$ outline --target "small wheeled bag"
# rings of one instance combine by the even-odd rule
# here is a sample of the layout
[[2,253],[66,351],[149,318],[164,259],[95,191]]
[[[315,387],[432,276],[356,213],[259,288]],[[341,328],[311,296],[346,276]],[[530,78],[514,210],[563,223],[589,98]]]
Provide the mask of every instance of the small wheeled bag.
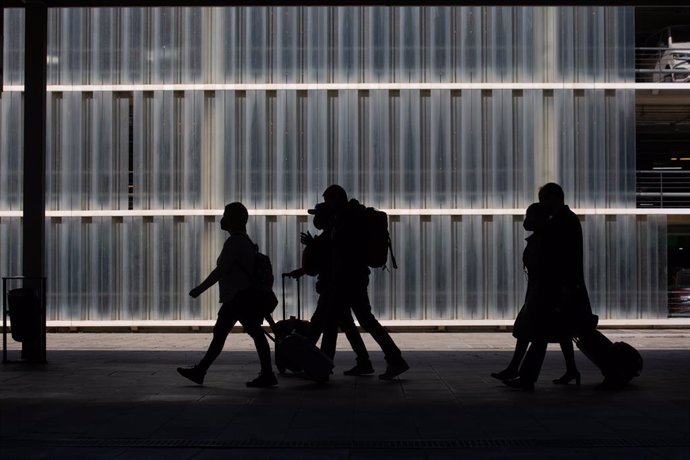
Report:
[[576,345],[601,371],[605,378],[604,385],[611,386],[623,386],[639,375],[643,367],[643,360],[638,350],[625,342],[613,342],[598,330],[594,328],[589,331],[585,332],[574,338]]
[[291,316],[286,319],[285,280],[289,275],[284,273],[282,277],[283,287],[283,320],[274,323],[270,315],[266,317],[276,338],[267,333],[268,337],[275,342],[275,361],[277,369],[281,374],[288,370],[295,372],[303,372],[306,377],[317,382],[324,382],[328,380],[334,366],[332,360],[327,356],[307,338],[310,326],[309,322],[301,319],[301,304],[299,284],[299,278],[297,282],[297,316]]

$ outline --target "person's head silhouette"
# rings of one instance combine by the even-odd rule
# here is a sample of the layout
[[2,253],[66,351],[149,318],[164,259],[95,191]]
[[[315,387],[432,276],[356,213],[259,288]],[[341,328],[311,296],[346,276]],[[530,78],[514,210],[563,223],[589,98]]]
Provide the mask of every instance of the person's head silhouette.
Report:
[[556,213],[560,208],[564,206],[564,192],[560,185],[553,183],[547,183],[540,188],[538,193],[539,201],[544,207],[546,214],[550,216]]
[[228,231],[246,231],[246,225],[248,221],[248,212],[245,206],[239,202],[233,202],[225,205],[224,213],[220,223],[222,229]]
[[524,229],[528,231],[538,231],[540,228],[545,218],[545,214],[544,207],[541,203],[533,203],[527,208],[523,225]]
[[343,209],[348,203],[348,199],[347,194],[343,187],[337,184],[333,184],[326,188],[323,194],[324,202],[336,213]]
[[313,223],[314,227],[320,230],[327,230],[332,226],[333,222],[333,212],[331,208],[325,203],[317,203],[313,209],[309,209],[308,212],[309,214],[314,215]]

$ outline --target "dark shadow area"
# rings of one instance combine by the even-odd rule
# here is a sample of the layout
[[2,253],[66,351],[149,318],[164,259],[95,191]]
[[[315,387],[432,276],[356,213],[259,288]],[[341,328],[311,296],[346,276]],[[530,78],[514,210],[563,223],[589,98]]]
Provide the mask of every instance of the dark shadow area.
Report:
[[[584,458],[685,458],[690,444],[690,416],[688,412],[690,380],[690,350],[641,350],[646,364],[643,374],[622,391],[595,390],[602,374],[579,352],[575,353],[582,376],[582,386],[551,384],[551,379],[561,373],[564,359],[557,347],[550,347],[534,394],[513,390],[490,377],[490,372],[510,358],[510,351],[407,351],[411,369],[404,378],[386,382],[370,377],[349,377],[341,374],[355,354],[343,350],[330,383],[320,385],[294,376],[280,376],[277,389],[245,388],[246,369],[256,367],[256,352],[225,350],[202,386],[185,383],[175,372],[176,365],[190,356],[191,351],[54,351],[49,354],[50,366],[41,370],[27,365],[5,365],[0,370],[0,456],[4,458],[81,458],[145,458],[142,452],[174,458],[299,458],[318,453],[334,458],[451,458],[461,454],[477,458],[570,458],[578,451]],[[371,353],[375,368],[385,366],[381,351]]]

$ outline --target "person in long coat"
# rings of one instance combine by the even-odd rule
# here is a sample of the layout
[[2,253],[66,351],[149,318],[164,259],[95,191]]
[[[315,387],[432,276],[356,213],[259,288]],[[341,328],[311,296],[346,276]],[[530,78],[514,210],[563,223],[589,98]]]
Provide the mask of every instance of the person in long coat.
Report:
[[[509,364],[504,370],[491,374],[491,376],[500,380],[510,380],[519,377],[519,368],[531,341],[540,339],[541,331],[535,327],[535,322],[539,322],[537,305],[538,301],[538,277],[541,236],[548,217],[543,204],[537,202],[532,204],[527,208],[523,225],[524,229],[532,232],[526,239],[527,243],[523,252],[523,265],[528,281],[524,304],[517,316],[513,326],[513,336],[517,339],[513,356]],[[579,382],[579,375],[574,358],[574,351],[570,337],[557,337],[566,361],[566,372],[564,376],[553,381],[556,384],[566,384],[574,378]]]
[[558,184],[549,183],[540,188],[539,199],[547,215],[539,242],[536,279],[537,286],[533,294],[533,310],[531,310],[530,346],[519,370],[519,378],[504,381],[508,386],[529,390],[533,390],[541,369],[548,342],[560,342],[566,361],[567,373],[553,383],[567,384],[574,379],[579,385],[580,375],[576,368],[572,343],[572,338],[591,326],[592,316],[590,303],[584,280],[582,227],[578,218],[565,204],[563,190]]

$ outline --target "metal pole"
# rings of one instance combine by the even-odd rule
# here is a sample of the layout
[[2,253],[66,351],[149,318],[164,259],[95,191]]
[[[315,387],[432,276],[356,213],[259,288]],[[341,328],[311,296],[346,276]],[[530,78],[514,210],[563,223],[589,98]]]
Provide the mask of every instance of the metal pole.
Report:
[[3,278],[3,306],[2,304],[3,312],[3,330],[2,334],[3,346],[3,363],[7,363],[7,279]]
[[[45,276],[44,250],[45,246],[45,167],[46,145],[47,49],[47,6],[43,1],[27,0],[25,6],[25,69],[24,114],[23,216],[22,225],[23,276],[39,278]],[[22,342],[23,354],[26,361],[43,361],[44,356],[38,344]],[[40,308],[45,309],[45,303]]]

